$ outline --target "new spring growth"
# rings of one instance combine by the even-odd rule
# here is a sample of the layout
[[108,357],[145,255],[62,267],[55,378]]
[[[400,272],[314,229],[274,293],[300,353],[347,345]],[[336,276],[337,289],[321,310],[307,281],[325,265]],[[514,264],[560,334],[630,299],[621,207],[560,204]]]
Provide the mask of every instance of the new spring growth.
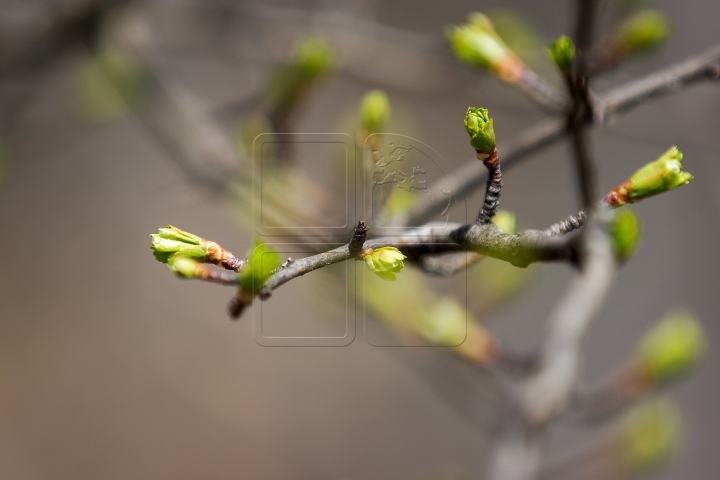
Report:
[[503,233],[508,234],[514,234],[516,229],[516,217],[514,213],[504,210],[498,210],[491,220]]
[[358,114],[360,122],[360,128],[367,132],[377,132],[383,129],[389,118],[391,113],[391,107],[386,93],[380,90],[372,90],[366,94],[361,101]]
[[368,249],[360,254],[360,258],[363,259],[368,268],[382,279],[392,281],[396,281],[396,273],[400,273],[404,268],[403,260],[407,257],[400,252],[396,247],[382,247],[375,249]]
[[664,43],[669,37],[671,33],[671,24],[667,17],[659,11],[650,9],[646,9],[638,12],[620,24],[615,31],[613,35],[613,42],[618,50],[624,53],[630,53],[650,50],[658,47]]
[[526,67],[523,63],[505,43],[496,32],[489,18],[481,13],[471,13],[468,18],[468,23],[460,26],[451,26],[446,31],[446,36],[452,51],[458,60],[467,65],[490,70],[498,75],[506,81],[515,82],[519,81]]
[[487,109],[481,108],[469,107],[464,122],[467,131],[470,136],[470,143],[477,153],[478,159],[485,161],[496,151],[496,141],[493,126],[493,120],[489,117]]
[[310,36],[301,39],[296,45],[292,57],[292,63],[305,78],[313,78],[328,72],[332,68],[335,57],[333,48],[322,38],[318,36]]
[[635,351],[634,360],[643,375],[654,384],[662,383],[692,369],[703,355],[705,348],[705,337],[699,321],[691,314],[684,312],[676,312],[668,315],[662,319],[645,334]]
[[248,259],[246,265],[240,270],[239,279],[240,288],[251,297],[259,292],[265,284],[268,279],[280,265],[280,257],[276,251],[258,239],[256,239],[253,246],[248,253]]
[[184,278],[197,278],[202,276],[203,269],[203,265],[195,260],[185,257],[180,256],[176,257],[172,257],[167,263],[170,270],[177,275]]
[[620,206],[630,203],[634,203],[649,197],[668,191],[688,183],[693,177],[690,173],[683,171],[681,162],[683,155],[674,145],[654,162],[649,163],[636,172],[627,182],[613,190],[604,201],[613,206]]
[[236,270],[243,262],[216,243],[169,225],[159,229],[157,234],[151,234],[151,248],[156,259],[163,263],[168,263],[173,257],[183,257],[192,259],[198,262],[214,264],[230,270]]
[[570,38],[566,36],[561,36],[550,46],[548,52],[551,59],[564,74],[567,74],[572,68],[575,56],[575,48],[574,44]]
[[292,108],[312,84],[330,72],[334,64],[335,54],[331,46],[323,38],[316,36],[307,36],[299,39],[295,46],[291,57],[288,63],[280,67],[270,78],[266,87],[265,95],[271,109],[275,114],[284,113]]
[[636,212],[629,207],[626,207],[615,212],[613,221],[611,227],[611,234],[615,253],[620,261],[625,261],[635,252],[639,244],[641,236],[641,226],[639,218]]
[[616,434],[616,446],[626,468],[630,474],[637,474],[667,462],[675,455],[680,448],[683,437],[682,419],[676,406],[668,401],[657,401],[634,408],[621,422]]

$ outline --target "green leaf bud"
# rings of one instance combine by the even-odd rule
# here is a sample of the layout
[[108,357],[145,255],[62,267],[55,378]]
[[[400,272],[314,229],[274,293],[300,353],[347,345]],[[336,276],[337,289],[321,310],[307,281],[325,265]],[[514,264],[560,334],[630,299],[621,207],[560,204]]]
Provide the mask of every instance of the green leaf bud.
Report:
[[516,218],[514,213],[504,210],[498,210],[491,220],[503,233],[510,234],[514,234],[516,227]]
[[396,273],[400,273],[404,268],[403,260],[407,257],[400,252],[396,247],[382,247],[381,248],[366,250],[361,256],[368,268],[382,279],[392,281],[396,280]]
[[471,107],[468,108],[464,122],[466,129],[471,138],[470,142],[472,146],[476,151],[486,153],[491,152],[495,149],[496,141],[493,126],[493,120],[488,116],[488,109]]
[[258,239],[256,239],[253,246],[248,253],[248,259],[246,263],[239,273],[239,283],[243,291],[255,294],[261,290],[267,280],[274,272],[280,264],[280,257],[275,250]]
[[641,226],[639,218],[636,212],[628,207],[615,212],[614,220],[612,224],[611,231],[615,253],[620,260],[626,260],[635,252],[639,244],[641,236]]
[[383,128],[389,119],[391,112],[390,104],[386,93],[380,90],[372,90],[366,94],[361,101],[359,111],[360,126],[364,131],[377,132]]
[[619,206],[629,203],[634,203],[649,197],[668,191],[688,183],[693,177],[690,173],[683,171],[681,162],[683,155],[674,145],[656,160],[646,165],[639,170],[624,184],[612,191],[606,198],[606,202],[614,206]]
[[202,263],[214,264],[233,271],[240,265],[240,261],[233,254],[216,243],[169,225],[164,228],[160,228],[157,234],[151,234],[151,248],[156,259],[163,263],[168,263],[171,258],[180,256],[192,259]]
[[186,257],[180,256],[174,256],[168,262],[168,266],[172,272],[181,277],[188,278],[195,278],[201,275],[202,269],[201,263]]
[[706,341],[700,322],[691,314],[684,312],[676,312],[668,315],[661,320],[646,333],[638,345],[634,356],[635,360],[646,376],[653,382],[660,383],[677,376],[693,368],[704,353]]
[[567,73],[572,68],[575,55],[575,48],[574,44],[570,38],[566,36],[560,36],[549,48],[549,54],[551,59],[563,73]]
[[625,461],[626,467],[632,474],[643,472],[667,462],[677,453],[681,446],[683,438],[683,430],[682,419],[676,406],[668,401],[656,401],[635,407],[621,422],[618,429],[616,438],[619,453]]
[[167,227],[159,229],[158,234],[151,234],[151,248],[156,259],[163,263],[167,263],[175,255],[193,259],[197,261],[206,261],[207,250],[201,245],[202,239],[197,236],[168,225]]
[[669,37],[671,33],[671,25],[669,19],[662,13],[656,10],[647,9],[638,12],[620,24],[614,34],[614,42],[623,50],[629,52],[650,50],[656,48],[665,42]]
[[629,195],[632,200],[637,201],[675,188],[679,186],[687,184],[694,176],[682,170],[681,161],[683,157],[682,153],[674,145],[654,162],[648,164],[633,175],[630,180],[630,188]]
[[300,39],[295,46],[292,58],[292,63],[304,77],[309,78],[317,77],[330,71],[334,63],[335,57],[335,52],[331,45],[321,37],[317,36],[309,36]]
[[458,60],[467,65],[491,70],[508,81],[517,81],[525,66],[498,35],[488,17],[479,13],[471,13],[468,18],[469,22],[463,25],[449,27],[446,32],[446,36],[452,51]]

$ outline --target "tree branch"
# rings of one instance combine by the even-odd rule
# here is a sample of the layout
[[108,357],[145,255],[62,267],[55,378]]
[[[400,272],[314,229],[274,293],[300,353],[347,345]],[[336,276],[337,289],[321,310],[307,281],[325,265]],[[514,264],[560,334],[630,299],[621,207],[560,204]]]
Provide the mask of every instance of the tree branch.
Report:
[[[423,254],[449,252],[462,250],[477,253],[506,261],[518,267],[526,267],[532,263],[548,261],[575,261],[574,245],[571,239],[559,237],[549,237],[538,231],[529,231],[516,235],[504,234],[494,223],[484,225],[430,224],[420,227],[403,236],[370,238],[364,242],[364,248],[396,247],[411,259],[419,259]],[[268,298],[272,291],[291,280],[323,267],[348,260],[354,257],[347,244],[337,248],[315,255],[296,260],[286,268],[276,273],[268,279],[260,295],[263,299]]]
[[[716,45],[704,53],[649,74],[639,79],[623,84],[608,91],[594,100],[593,118],[587,120],[595,126],[607,125],[616,115],[625,114],[634,108],[648,102],[706,80],[720,79],[720,45]],[[566,123],[559,118],[540,122],[521,133],[515,141],[509,143],[507,147],[499,146],[499,153],[503,159],[503,167],[506,171],[519,163],[532,153],[537,153],[564,137],[566,132]],[[485,183],[487,172],[474,157],[445,175],[449,178],[456,178],[463,194],[468,195]],[[426,195],[418,204],[403,223],[407,225],[423,224],[435,215],[435,206],[440,199],[439,196]]]
[[[598,312],[611,286],[617,268],[608,234],[603,229],[604,218],[599,218],[592,223],[582,238],[586,257],[581,275],[575,280],[552,316],[550,337],[545,343],[542,354],[539,373],[526,384],[523,393],[523,402],[527,417],[532,423],[546,424],[564,409],[573,391],[579,367],[580,343],[587,328]],[[602,208],[598,214],[607,217],[607,208]]]

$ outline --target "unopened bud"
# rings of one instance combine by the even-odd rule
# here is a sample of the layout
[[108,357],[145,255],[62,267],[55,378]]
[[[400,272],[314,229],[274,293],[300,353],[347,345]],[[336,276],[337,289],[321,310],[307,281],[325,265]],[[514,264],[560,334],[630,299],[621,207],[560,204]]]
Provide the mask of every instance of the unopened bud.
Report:
[[493,126],[493,120],[489,117],[487,109],[481,108],[470,107],[467,111],[464,123],[467,131],[470,136],[470,142],[472,146],[477,152],[487,154],[494,150],[496,142]]
[[168,263],[172,257],[186,257],[202,263],[209,263],[233,270],[241,263],[236,257],[216,243],[169,225],[158,230],[158,234],[151,234],[151,248],[156,259],[163,263]]
[[629,203],[634,203],[649,197],[668,191],[688,183],[693,177],[690,173],[683,171],[681,162],[683,155],[674,145],[654,162],[649,163],[636,172],[628,181],[611,192],[606,198],[606,202],[613,206],[619,206]]
[[188,278],[197,278],[201,276],[203,268],[201,263],[186,257],[181,256],[177,256],[171,258],[168,262],[168,266],[172,272],[181,277]]
[[636,212],[629,207],[625,207],[615,213],[614,220],[612,224],[611,231],[615,252],[618,258],[623,261],[629,258],[635,251],[639,244],[641,236],[641,227],[639,218]]
[[335,56],[333,48],[321,37],[317,36],[309,36],[299,40],[295,47],[292,59],[292,63],[304,77],[313,78],[328,72],[332,67],[334,62]]
[[389,119],[391,112],[390,104],[387,96],[385,92],[378,90],[372,90],[364,96],[360,104],[359,112],[360,126],[363,130],[371,132],[377,132],[383,128]]
[[625,467],[632,474],[640,473],[667,462],[677,453],[680,448],[683,437],[682,419],[676,406],[668,401],[656,401],[635,407],[620,424],[616,437],[618,452],[624,460]]
[[446,35],[451,49],[459,61],[471,66],[487,69],[497,74],[507,81],[513,82],[518,81],[523,71],[526,67],[498,35],[488,17],[479,13],[471,13],[468,18],[469,22],[461,26],[453,26],[448,28]]
[[638,12],[628,19],[619,25],[614,34],[613,39],[619,49],[626,52],[644,51],[656,48],[665,42],[669,37],[671,33],[671,24],[667,17],[662,13],[656,10],[648,9]]
[[566,36],[560,36],[549,48],[549,54],[551,59],[563,73],[567,73],[572,68],[575,55],[575,47],[571,39]]
[[392,281],[396,281],[396,273],[400,273],[404,268],[403,260],[407,257],[400,252],[396,247],[382,247],[380,248],[367,250],[360,255],[369,269],[381,278],[385,280]]
[[280,257],[274,249],[259,240],[255,240],[254,245],[248,253],[248,258],[247,262],[239,272],[239,280],[240,286],[243,292],[248,292],[255,294],[260,291],[268,279],[280,265]]
[[514,234],[516,227],[516,218],[514,213],[504,210],[498,210],[491,220],[503,233],[510,234]]
[[634,358],[638,366],[651,382],[660,383],[675,377],[693,368],[697,363],[705,351],[705,337],[699,321],[692,314],[682,312],[671,314],[662,319],[646,333],[637,347]]

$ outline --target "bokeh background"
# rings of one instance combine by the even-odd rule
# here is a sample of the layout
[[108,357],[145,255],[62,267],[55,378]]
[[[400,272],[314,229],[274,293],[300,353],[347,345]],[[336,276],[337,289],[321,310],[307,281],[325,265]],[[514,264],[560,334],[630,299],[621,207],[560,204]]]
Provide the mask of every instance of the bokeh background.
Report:
[[[291,125],[296,132],[353,132],[350,121],[365,90],[383,87],[393,104],[393,130],[431,145],[453,167],[470,157],[462,120],[467,105],[485,105],[492,111],[500,144],[546,115],[517,92],[493,79],[457,66],[443,45],[442,29],[474,10],[519,14],[533,29],[536,41],[544,44],[571,30],[572,12],[568,1],[307,1],[152,0],[120,2],[105,14],[105,2],[3,0],[0,4],[0,143],[0,252],[0,477],[10,479],[246,478],[251,479],[384,479],[482,478],[490,449],[489,437],[456,406],[474,404],[474,393],[435,385],[428,378],[443,372],[415,349],[373,347],[363,339],[360,323],[356,341],[343,348],[266,348],[254,342],[250,316],[232,323],[224,311],[231,289],[174,279],[150,254],[148,235],[168,222],[214,240],[240,255],[249,247],[254,233],[237,197],[220,191],[243,155],[233,150],[237,123],[274,66],[286,58],[298,36],[316,31],[338,48],[339,70],[310,95]],[[696,373],[668,391],[681,407],[689,435],[682,455],[657,478],[715,478],[719,475],[720,331],[718,312],[720,209],[720,89],[709,82],[632,112],[592,136],[603,192],[676,143],[685,154],[684,166],[696,179],[688,186],[637,206],[645,227],[642,247],[621,273],[606,306],[586,338],[583,383],[593,383],[630,352],[642,332],[668,310],[683,305],[703,321],[710,348]],[[212,140],[210,149],[191,152],[172,133],[185,132],[157,98],[142,98],[128,112],[114,104],[88,106],[89,45],[109,39],[141,51],[199,125],[208,117],[225,137]],[[516,213],[520,228],[541,228],[577,210],[568,146],[559,144],[506,173],[501,206]],[[661,52],[634,60],[596,83],[598,92],[720,43],[717,27],[720,5],[715,0],[657,1],[651,3],[673,18],[674,36]],[[487,319],[488,328],[520,351],[540,345],[547,316],[573,274],[566,266],[534,265],[528,290]],[[309,325],[332,321],[331,295],[312,295],[301,279],[274,301]],[[594,433],[566,425],[552,431],[552,455],[586,439]],[[85,19],[55,32],[53,22],[95,3],[100,6],[101,25]],[[543,56],[529,59],[541,74],[560,84]],[[480,203],[475,196],[466,199],[471,217]]]

